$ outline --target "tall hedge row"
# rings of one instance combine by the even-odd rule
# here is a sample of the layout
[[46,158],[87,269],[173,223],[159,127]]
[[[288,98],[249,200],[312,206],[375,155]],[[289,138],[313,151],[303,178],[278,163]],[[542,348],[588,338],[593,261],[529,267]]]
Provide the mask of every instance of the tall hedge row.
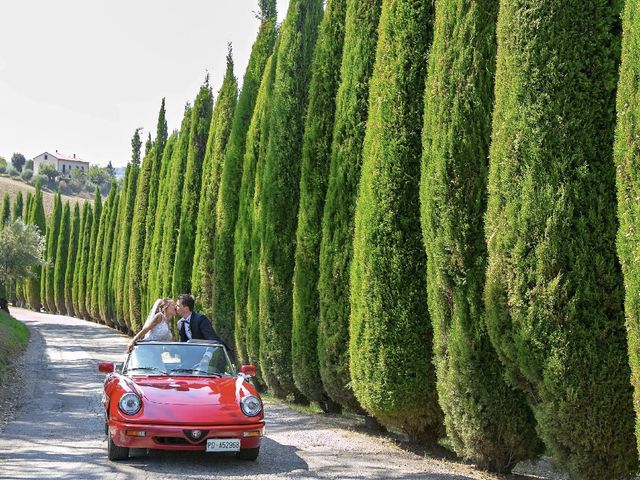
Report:
[[[640,415],[640,282],[638,261],[640,225],[637,194],[640,184],[638,173],[640,166],[638,156],[640,124],[638,120],[640,113],[640,103],[638,99],[640,71],[640,5],[638,0],[627,0],[623,17],[623,32],[622,53],[617,98],[617,125],[614,156],[617,169],[618,213],[620,224],[617,240],[618,254],[624,275],[625,293],[625,306],[631,379],[634,390],[634,403],[637,418]],[[636,418],[636,436],[640,446],[640,421]]]
[[[212,307],[218,324],[231,326],[234,333],[229,344],[238,344],[238,338],[247,335],[245,330],[236,333],[235,329],[238,325],[235,309],[234,268],[235,270],[234,252],[235,234],[240,208],[245,147],[248,143],[247,137],[265,65],[273,49],[276,36],[276,0],[263,0],[259,5],[260,26],[257,37],[253,45],[235,110],[223,165],[216,208],[215,223],[215,239],[213,247],[213,282],[215,286],[213,292]],[[253,190],[253,176],[250,181]],[[241,353],[244,355],[244,345]]]
[[73,285],[76,261],[78,254],[78,248],[81,224],[80,207],[78,203],[75,203],[70,223],[69,245],[68,248],[64,281],[64,288],[65,310],[66,314],[71,316],[75,315],[75,310],[73,302],[73,297],[74,283]]
[[362,410],[351,388],[349,345],[349,330],[350,308],[349,298],[351,262],[353,251],[354,214],[362,160],[362,151],[368,115],[369,84],[373,68],[378,35],[378,28],[382,0],[348,0],[345,24],[345,34],[339,86],[336,98],[336,108],[326,197],[323,211],[319,261],[319,319],[317,345],[319,369],[324,389],[329,397],[346,408],[357,411]]
[[483,233],[487,199],[488,157],[491,133],[496,49],[495,38],[499,1],[464,3],[454,0],[439,0],[436,4],[433,47],[430,56],[425,101],[421,182],[421,204],[423,235],[428,261],[427,277],[428,305],[434,333],[434,361],[436,366],[438,398],[444,413],[447,435],[457,454],[493,471],[510,471],[518,461],[535,456],[539,449],[533,416],[522,394],[506,383],[503,368],[490,342],[484,320],[483,293],[487,254]]
[[426,290],[426,260],[420,228],[419,191],[423,99],[428,51],[432,37],[433,5],[431,1],[399,0],[383,0],[376,57],[369,95],[369,114],[364,144],[362,172],[355,213],[354,248],[351,275],[350,367],[354,393],[365,410],[385,424],[403,429],[410,437],[437,440],[441,431],[442,413],[437,400],[434,369],[431,361],[432,331],[424,298]]
[[235,319],[235,345],[238,358],[258,366],[260,371],[259,352],[260,343],[259,332],[259,264],[261,240],[261,230],[254,220],[259,216],[260,200],[260,186],[268,137],[267,125],[272,87],[275,77],[275,58],[278,42],[276,42],[273,54],[268,58],[262,77],[251,122],[247,134],[239,201],[238,218],[235,230],[234,255],[234,297]]
[[195,294],[208,317],[212,319],[213,325],[219,335],[227,342],[233,344],[233,323],[223,322],[217,314],[213,299],[214,293],[217,287],[215,283],[213,260],[216,235],[216,209],[221,175],[238,94],[237,81],[234,75],[232,52],[229,45],[225,75],[217,97],[211,119],[202,177],[201,193],[199,201],[195,242],[195,252],[193,257],[192,284],[191,291]]
[[263,374],[268,386],[279,396],[298,393],[293,380],[291,350],[292,304],[292,286],[299,193],[300,161],[312,57],[316,42],[318,26],[323,14],[323,2],[319,0],[291,0],[280,34],[269,120],[269,137],[262,180],[262,206],[259,221],[263,230],[260,263],[259,317],[260,321],[260,360]]
[[178,236],[173,268],[172,287],[172,294],[177,295],[191,292],[191,276],[192,272],[199,203],[201,196],[202,166],[204,161],[211,121],[213,105],[213,96],[207,75],[205,82],[201,87],[193,105],[189,133],[187,159],[180,208]]
[[293,281],[292,352],[293,376],[296,386],[306,397],[319,403],[324,410],[336,410],[336,405],[324,391],[319,371],[317,347],[319,307],[318,285],[321,224],[327,184],[335,108],[335,98],[339,84],[346,9],[346,0],[329,0],[320,27],[312,65],[307,116],[304,130],[300,182],[300,199],[296,237],[295,262]]
[[556,461],[570,472],[573,479],[631,478],[638,467],[633,428],[634,420],[623,310],[623,284],[614,246],[617,227],[613,151],[616,83],[620,42],[619,2],[583,2],[575,0],[541,0],[537,2],[502,0],[500,5],[495,100],[490,158],[489,191],[486,229],[489,257],[486,287],[487,324],[492,341],[507,370],[510,381],[526,393],[537,420],[537,431]]

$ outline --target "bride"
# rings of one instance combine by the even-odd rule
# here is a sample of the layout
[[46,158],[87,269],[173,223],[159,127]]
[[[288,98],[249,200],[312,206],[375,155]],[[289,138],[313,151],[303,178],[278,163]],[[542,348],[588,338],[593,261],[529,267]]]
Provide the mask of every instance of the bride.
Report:
[[170,298],[156,300],[145,322],[143,327],[133,338],[128,345],[128,351],[131,351],[136,342],[142,338],[146,340],[163,341],[173,341],[173,336],[170,324],[171,319],[177,314],[175,306]]

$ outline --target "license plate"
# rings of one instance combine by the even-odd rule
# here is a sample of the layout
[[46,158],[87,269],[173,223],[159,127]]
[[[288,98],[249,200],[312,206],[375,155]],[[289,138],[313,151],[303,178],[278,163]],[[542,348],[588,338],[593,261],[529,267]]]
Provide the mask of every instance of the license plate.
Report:
[[240,439],[207,439],[206,452],[236,452],[240,451]]

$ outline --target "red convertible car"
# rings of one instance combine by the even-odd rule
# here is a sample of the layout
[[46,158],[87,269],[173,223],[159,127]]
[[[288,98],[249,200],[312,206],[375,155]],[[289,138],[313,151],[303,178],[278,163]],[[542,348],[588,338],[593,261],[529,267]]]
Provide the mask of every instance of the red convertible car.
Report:
[[223,345],[206,341],[191,341],[185,343],[163,342],[139,342],[128,355],[120,372],[115,372],[115,363],[101,362],[97,368],[106,375],[102,400],[105,410],[105,432],[108,438],[108,459],[119,460],[128,458],[130,448],[171,450],[190,450],[212,452],[234,452],[242,459],[253,460],[257,458],[264,429],[264,420],[262,402],[253,385],[247,380],[257,372],[254,366],[244,364],[237,373]]

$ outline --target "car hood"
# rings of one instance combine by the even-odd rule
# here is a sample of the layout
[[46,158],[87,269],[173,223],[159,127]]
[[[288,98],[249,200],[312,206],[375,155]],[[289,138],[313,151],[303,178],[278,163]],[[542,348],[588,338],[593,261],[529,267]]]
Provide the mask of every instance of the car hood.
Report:
[[262,413],[257,417],[248,417],[243,414],[240,408],[240,399],[247,395],[255,394],[255,389],[241,377],[226,377],[218,378],[196,377],[136,377],[129,378],[130,388],[138,393],[142,399],[142,405],[141,414],[137,421],[150,421],[169,424],[173,423],[198,425],[207,424],[226,425],[242,423],[255,423],[262,420]]

